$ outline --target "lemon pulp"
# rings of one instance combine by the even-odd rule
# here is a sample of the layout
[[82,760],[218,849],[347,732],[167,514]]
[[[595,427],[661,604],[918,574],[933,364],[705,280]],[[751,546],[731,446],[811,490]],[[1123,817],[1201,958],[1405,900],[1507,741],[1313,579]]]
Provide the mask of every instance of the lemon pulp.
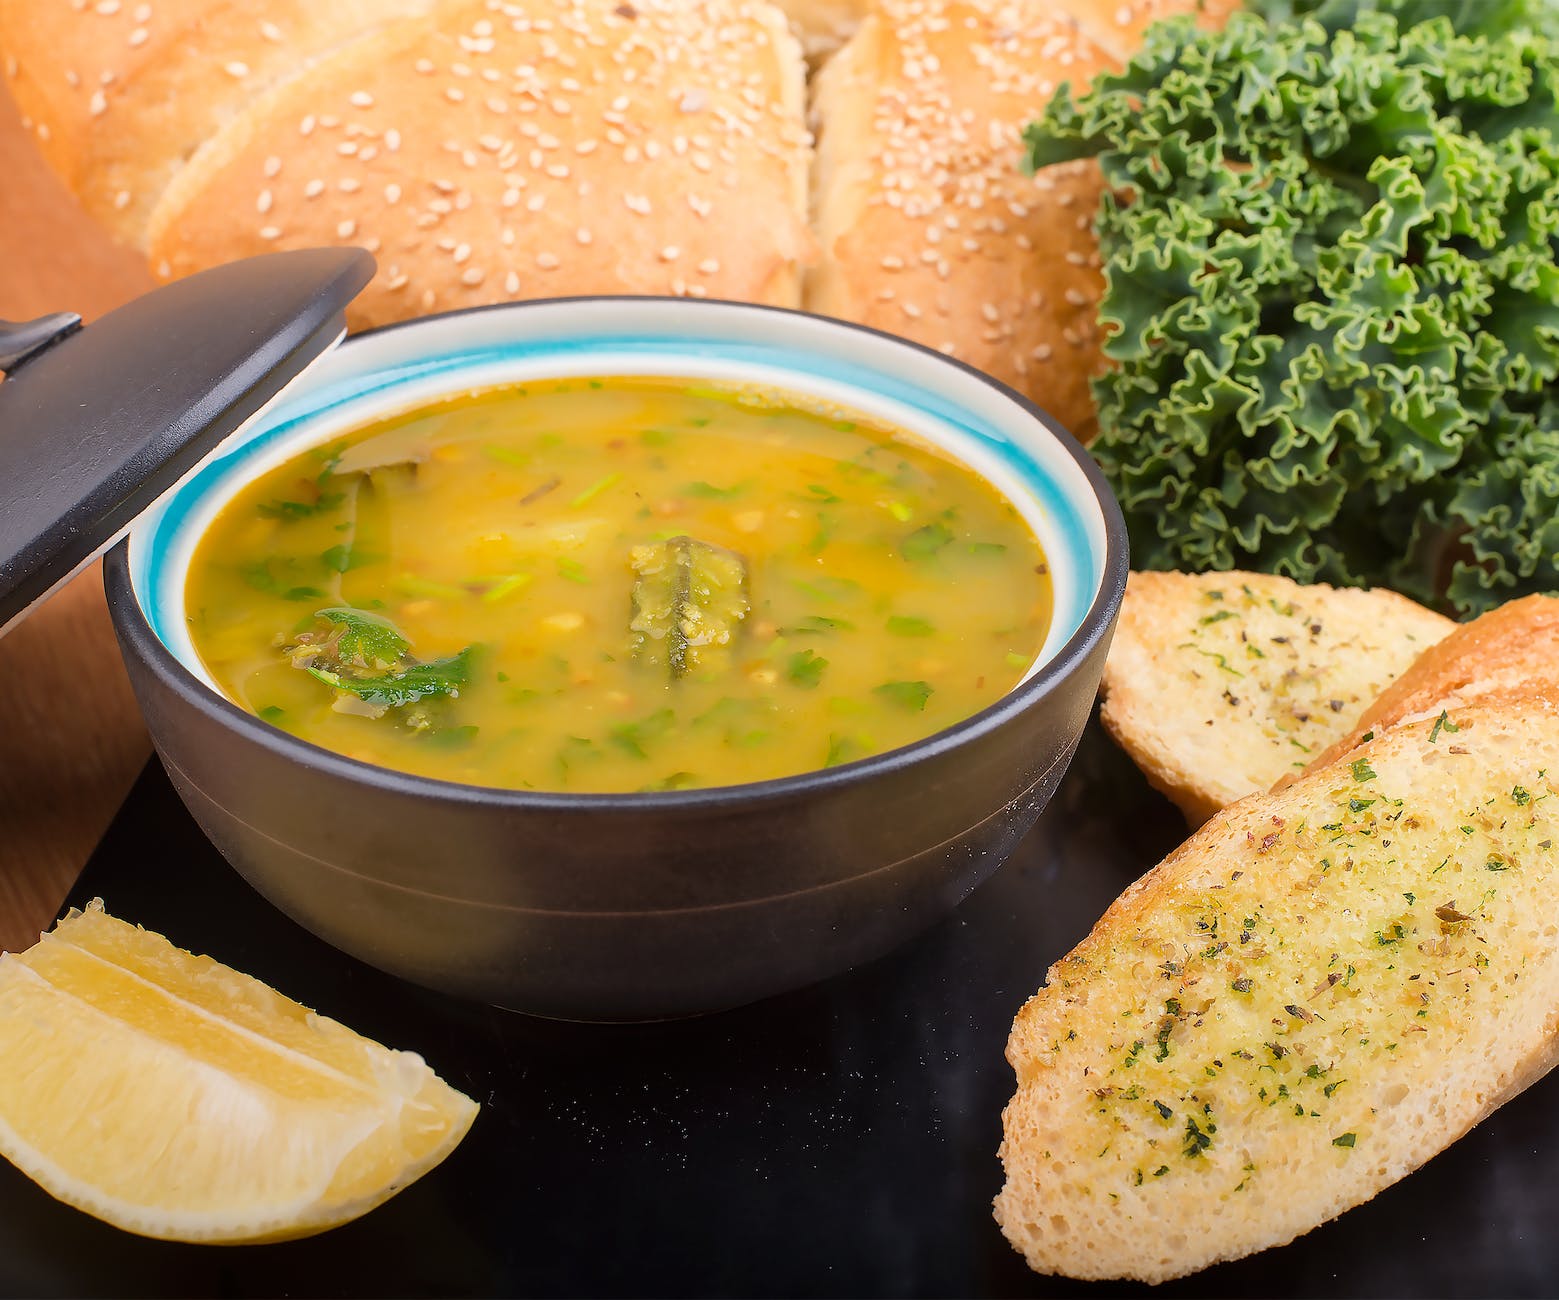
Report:
[[476,1104],[438,1078],[417,1054],[386,1048],[215,961],[180,950],[159,935],[114,919],[96,901],[83,912],[73,911],[26,953],[0,955],[0,1152],[57,1198],[124,1229],[160,1239],[213,1242],[251,1242],[305,1235],[358,1217],[436,1166],[457,1145],[475,1118]]

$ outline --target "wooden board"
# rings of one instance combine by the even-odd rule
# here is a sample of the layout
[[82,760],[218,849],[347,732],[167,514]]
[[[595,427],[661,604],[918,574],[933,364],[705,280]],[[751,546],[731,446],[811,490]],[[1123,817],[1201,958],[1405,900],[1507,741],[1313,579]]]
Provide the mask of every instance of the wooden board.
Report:
[[[148,755],[149,747],[113,638],[96,565],[0,641],[0,949],[27,947],[48,924]],[[110,244],[46,168],[22,128],[13,102],[0,87],[0,318],[25,319],[50,311],[74,310],[91,320],[151,286],[138,256]]]

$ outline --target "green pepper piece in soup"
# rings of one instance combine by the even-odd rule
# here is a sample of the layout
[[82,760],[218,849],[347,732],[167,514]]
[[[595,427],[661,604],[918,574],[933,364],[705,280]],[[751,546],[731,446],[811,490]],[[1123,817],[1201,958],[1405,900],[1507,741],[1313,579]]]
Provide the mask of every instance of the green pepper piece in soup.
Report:
[[666,667],[673,680],[697,669],[719,667],[729,656],[722,656],[751,608],[747,592],[747,562],[738,554],[684,535],[658,544],[634,547],[630,557],[635,576],[631,624],[637,656],[647,664]]

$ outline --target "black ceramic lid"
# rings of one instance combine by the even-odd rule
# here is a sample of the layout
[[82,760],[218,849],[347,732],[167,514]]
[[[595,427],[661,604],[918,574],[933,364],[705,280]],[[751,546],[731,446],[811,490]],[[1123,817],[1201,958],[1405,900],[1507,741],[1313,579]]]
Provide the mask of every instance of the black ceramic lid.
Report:
[[0,633],[111,543],[142,513],[342,336],[345,307],[370,280],[376,267],[369,253],[351,248],[303,250],[244,260],[195,275],[142,296],[84,329],[76,316],[63,314],[20,325],[0,321],[0,441]]

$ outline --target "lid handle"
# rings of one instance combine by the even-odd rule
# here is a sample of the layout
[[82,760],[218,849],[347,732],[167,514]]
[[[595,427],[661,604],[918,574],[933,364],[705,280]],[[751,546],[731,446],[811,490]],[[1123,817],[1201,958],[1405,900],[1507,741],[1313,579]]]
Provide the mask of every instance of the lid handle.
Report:
[[79,569],[263,407],[345,332],[344,309],[374,275],[375,260],[362,248],[298,249],[235,262],[175,281],[105,314],[84,330],[75,314],[58,314],[23,323],[0,322],[0,371],[11,372],[0,384],[0,632]]
[[82,324],[81,316],[73,313],[63,312],[50,314],[27,322],[12,322],[0,318],[0,372],[10,373],[44,350],[79,330]]

